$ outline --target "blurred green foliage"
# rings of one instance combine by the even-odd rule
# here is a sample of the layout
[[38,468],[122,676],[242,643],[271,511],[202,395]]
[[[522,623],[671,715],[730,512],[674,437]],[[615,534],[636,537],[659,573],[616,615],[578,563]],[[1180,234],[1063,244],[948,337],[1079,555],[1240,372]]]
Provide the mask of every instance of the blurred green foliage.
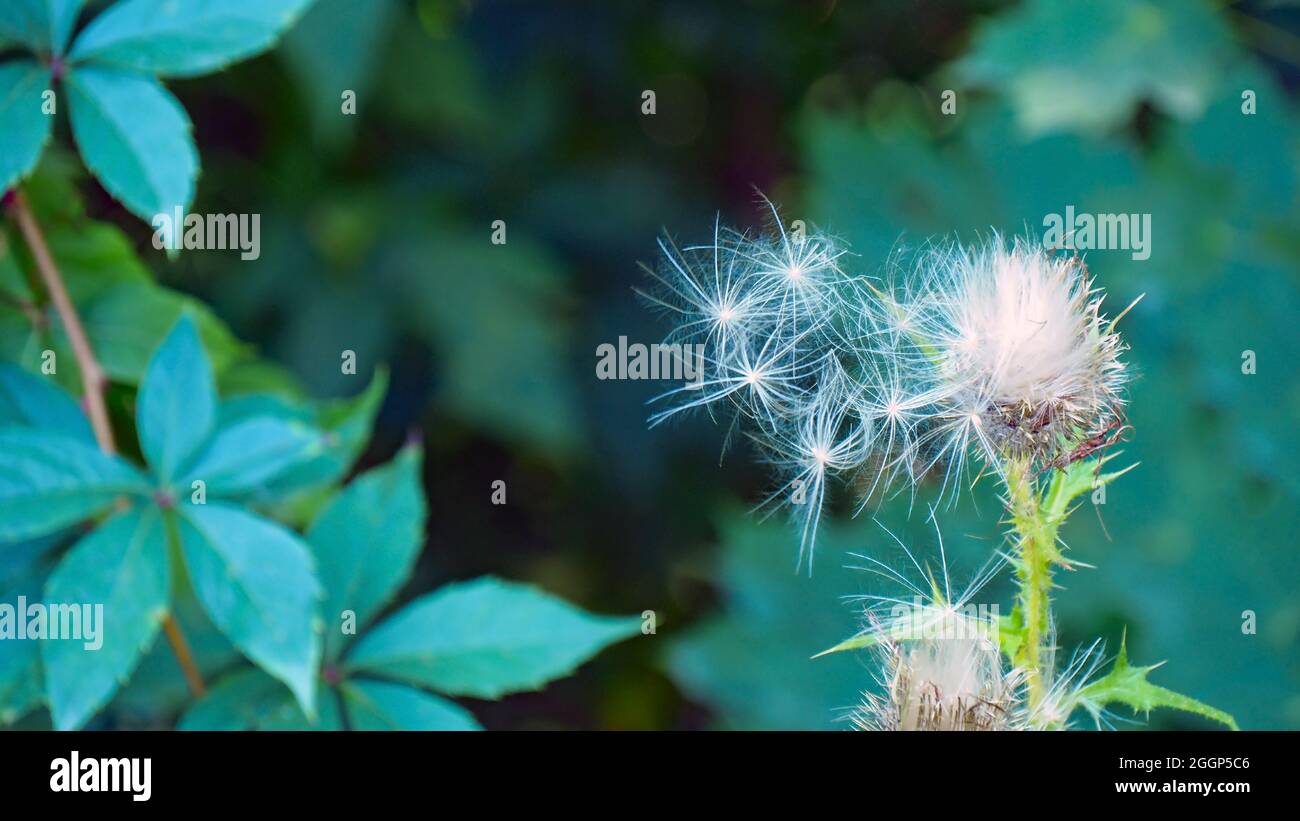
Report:
[[[1124,250],[1087,254],[1115,312],[1144,292],[1148,296],[1123,320],[1135,380],[1125,457],[1143,464],[1110,487],[1106,505],[1078,512],[1065,535],[1087,568],[1070,575],[1056,599],[1063,648],[1102,634],[1116,651],[1124,625],[1135,664],[1169,659],[1154,680],[1231,712],[1245,728],[1300,728],[1300,632],[1297,443],[1297,166],[1295,10],[1248,2],[890,2],[791,4],[606,3],[564,13],[533,4],[320,0],[275,54],[209,77],[169,84],[193,118],[204,164],[194,211],[262,213],[262,258],[253,263],[219,253],[158,254],[143,227],[50,151],[32,200],[49,216],[77,199],[56,190],[72,178],[101,227],[50,228],[57,256],[114,260],[110,282],[67,275],[99,308],[86,318],[93,334],[141,336],[109,370],[128,383],[191,295],[212,307],[202,331],[224,390],[345,395],[360,389],[338,370],[338,350],[356,350],[362,374],[388,361],[392,383],[362,468],[384,460],[417,428],[425,441],[430,538],[407,590],[490,572],[528,579],[601,612],[657,612],[657,636],[612,649],[567,682],[472,709],[486,727],[831,727],[873,677],[867,657],[809,658],[854,631],[857,612],[841,597],[879,588],[868,574],[843,569],[849,550],[895,559],[886,536],[867,516],[830,522],[811,580],[794,572],[795,540],[778,517],[761,523],[737,506],[760,498],[767,478],[740,447],[719,465],[724,428],[702,420],[647,432],[644,404],[662,385],[595,380],[594,348],[621,335],[652,342],[665,331],[632,293],[661,230],[687,243],[707,238],[715,215],[742,228],[763,226],[756,187],[780,202],[785,217],[811,219],[851,242],[857,272],[875,273],[898,246],[992,230],[1039,233],[1044,215],[1065,210],[1153,214],[1152,258],[1137,262]],[[975,569],[998,543],[998,505],[987,482],[941,520],[955,571]],[[136,249],[169,288],[147,314],[118,311],[117,293],[142,278],[120,249]],[[878,518],[928,558],[935,547],[922,496],[911,509],[897,499]],[[7,357],[40,348],[0,311],[0,343]],[[1190,717],[1153,713],[1152,726],[1207,726]],[[655,119],[638,113],[643,89],[660,90]],[[339,114],[340,89],[357,91],[357,116]],[[508,504],[491,505],[491,482],[507,482]],[[508,223],[507,245],[489,243],[495,219]],[[1258,354],[1258,374],[1240,373],[1244,349]],[[279,366],[267,366],[234,339],[248,339]],[[940,113],[943,90],[956,90],[956,115]],[[1258,614],[1258,635],[1242,635],[1244,610]],[[1258,113],[1242,115],[1242,90],[1255,91]],[[22,280],[0,253],[0,281]],[[136,678],[166,665],[151,653]],[[140,706],[135,682],[117,700]],[[1000,579],[988,596],[1008,601]]]

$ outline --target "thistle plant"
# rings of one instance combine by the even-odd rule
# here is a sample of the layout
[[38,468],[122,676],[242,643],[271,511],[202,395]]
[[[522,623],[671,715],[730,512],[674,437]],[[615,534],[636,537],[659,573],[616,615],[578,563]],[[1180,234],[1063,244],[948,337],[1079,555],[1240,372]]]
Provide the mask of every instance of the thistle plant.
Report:
[[[991,236],[970,247],[945,242],[894,256],[878,278],[852,272],[846,245],[827,233],[784,224],[770,202],[774,229],[758,236],[715,226],[712,243],[679,248],[665,241],[650,300],[673,317],[672,342],[706,345],[704,379],[657,397],[669,406],[650,417],[652,425],[698,407],[745,433],[778,478],[760,508],[790,507],[798,534],[798,561],[811,569],[817,531],[829,492],[841,485],[856,493],[856,511],[930,484],[949,507],[981,476],[998,483],[1009,529],[994,568],[1009,564],[1019,591],[1009,615],[992,619],[969,618],[961,607],[990,577],[983,572],[963,597],[952,597],[945,559],[942,585],[931,576],[919,586],[877,559],[866,557],[874,571],[905,584],[926,602],[918,608],[888,597],[876,601],[905,611],[885,618],[877,607],[867,606],[863,632],[826,652],[870,648],[880,656],[881,695],[869,694],[853,719],[857,726],[876,729],[1050,729],[1067,727],[1078,711],[1107,724],[1107,706],[1119,702],[1143,713],[1160,706],[1190,711],[1236,727],[1231,716],[1146,681],[1152,667],[1130,667],[1123,642],[1108,674],[1097,675],[1104,657],[1099,641],[1058,670],[1051,602],[1056,572],[1079,568],[1060,533],[1081,496],[1107,485],[1131,468],[1105,470],[1119,454],[1107,451],[1125,432],[1126,347],[1115,326],[1135,303],[1109,318],[1103,308],[1104,296],[1081,257],[1055,252],[1030,239]],[[901,617],[909,623],[957,628],[939,632],[897,629]]]

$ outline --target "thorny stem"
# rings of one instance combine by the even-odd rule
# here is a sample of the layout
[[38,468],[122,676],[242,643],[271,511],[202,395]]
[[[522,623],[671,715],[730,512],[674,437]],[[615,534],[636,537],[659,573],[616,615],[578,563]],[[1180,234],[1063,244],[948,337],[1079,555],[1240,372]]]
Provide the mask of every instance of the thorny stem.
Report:
[[1055,542],[1056,527],[1043,518],[1035,475],[1028,460],[1016,460],[1008,466],[1006,480],[1011,518],[1016,533],[1017,577],[1020,587],[1020,603],[1024,624],[1024,635],[1016,656],[1017,665],[1025,671],[1030,714],[1036,714],[1042,706],[1047,694],[1048,680],[1043,661],[1044,644],[1050,623],[1051,566],[1057,551]]
[[[8,212],[14,219],[31,253],[36,266],[68,336],[82,378],[85,409],[100,448],[108,454],[116,453],[116,446],[104,396],[107,379],[93,349],[44,237],[22,191],[14,188],[5,199]],[[168,612],[163,619],[164,631],[190,688],[196,697],[204,696],[205,686],[184,634],[172,614]]]

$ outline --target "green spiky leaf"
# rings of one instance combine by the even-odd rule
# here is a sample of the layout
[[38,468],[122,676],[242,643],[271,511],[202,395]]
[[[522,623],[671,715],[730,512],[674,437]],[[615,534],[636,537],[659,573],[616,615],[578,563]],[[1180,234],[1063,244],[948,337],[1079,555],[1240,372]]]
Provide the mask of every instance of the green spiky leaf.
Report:
[[1085,709],[1095,718],[1099,717],[1101,710],[1110,704],[1117,703],[1128,706],[1136,713],[1148,714],[1152,709],[1163,707],[1196,714],[1223,724],[1234,730],[1240,729],[1230,714],[1165,688],[1150,683],[1146,677],[1164,663],[1146,666],[1132,666],[1128,661],[1125,643],[1122,639],[1118,655],[1111,670],[1107,675],[1083,688],[1079,693],[1077,705]]

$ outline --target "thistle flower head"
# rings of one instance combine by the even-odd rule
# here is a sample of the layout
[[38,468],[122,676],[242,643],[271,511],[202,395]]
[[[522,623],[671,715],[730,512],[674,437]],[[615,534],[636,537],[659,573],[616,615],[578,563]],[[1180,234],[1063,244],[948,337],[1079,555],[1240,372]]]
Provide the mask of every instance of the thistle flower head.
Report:
[[1003,668],[997,609],[974,606],[974,598],[1006,562],[1000,557],[987,563],[958,595],[954,596],[942,536],[936,524],[941,574],[933,575],[893,533],[884,530],[905,555],[911,567],[924,578],[916,582],[907,573],[866,555],[854,555],[868,563],[860,568],[886,578],[893,587],[902,587],[903,595],[868,595],[857,598],[866,602],[864,637],[879,657],[880,671],[877,678],[881,693],[867,693],[850,717],[856,728],[872,730],[983,730],[1018,729],[1028,725],[1021,696],[1021,673]]
[[1003,672],[1000,651],[990,641],[977,639],[934,639],[884,645],[884,696],[868,695],[852,719],[856,728],[868,730],[1007,730],[1023,728],[1018,707],[1018,675]]
[[1118,417],[1125,375],[1120,338],[1101,314],[1102,300],[1080,257],[1053,255],[1039,246],[1018,240],[1009,247],[996,237],[980,249],[953,249],[930,252],[919,301],[923,306],[923,324],[912,332],[932,352],[937,379],[955,436],[977,443],[995,464],[1003,455],[1032,458],[1041,464],[1055,459],[1080,440],[1096,436]]

